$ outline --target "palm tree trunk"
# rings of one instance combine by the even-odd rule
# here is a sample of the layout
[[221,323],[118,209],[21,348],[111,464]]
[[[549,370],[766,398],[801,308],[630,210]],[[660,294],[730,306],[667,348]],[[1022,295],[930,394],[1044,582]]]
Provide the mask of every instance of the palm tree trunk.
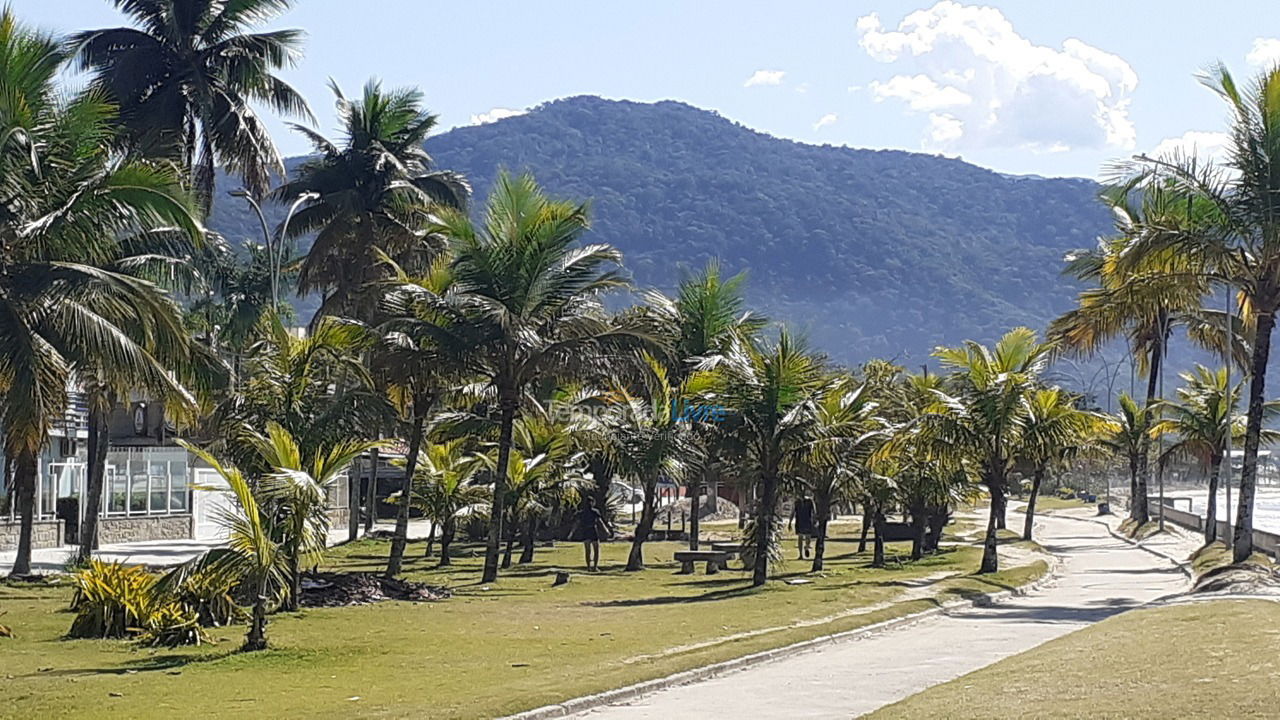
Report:
[[430,558],[432,555],[433,547],[437,525],[434,520],[429,523],[429,530],[427,540],[425,545],[424,558]]
[[993,573],[998,571],[998,556],[997,552],[998,524],[997,507],[1003,507],[1003,503],[997,503],[997,498],[1003,501],[1004,493],[1004,483],[997,462],[988,471],[988,477],[987,484],[992,498],[991,509],[983,547],[983,554],[980,567],[979,574]]
[[84,503],[83,520],[79,532],[79,546],[76,559],[81,564],[87,561],[98,544],[97,539],[102,497],[104,493],[104,485],[109,437],[108,411],[99,409],[96,403],[91,403],[88,418],[88,463],[86,484],[82,497]]
[[452,518],[444,522],[440,540],[440,566],[447,566],[451,565],[450,546],[453,540],[456,529],[456,520]]
[[700,497],[703,484],[703,471],[696,474],[689,486],[690,502],[689,549],[695,551],[699,549],[700,518]]
[[996,520],[996,530],[1003,530],[1008,526],[1009,502],[1009,496],[1004,494],[1003,487],[1000,492],[991,496],[991,511],[995,514]]
[[773,538],[777,500],[778,480],[776,467],[767,466],[762,478],[763,493],[758,506],[756,521],[756,552],[753,571],[752,587],[763,586],[768,580],[769,552]]
[[1214,453],[1210,459],[1210,470],[1208,488],[1208,501],[1206,511],[1206,523],[1204,529],[1205,545],[1215,542],[1217,538],[1217,493],[1220,480],[1220,471],[1223,458],[1222,454]]
[[289,591],[284,603],[286,611],[295,612],[298,610],[300,599],[300,569],[299,554],[300,548],[292,548],[289,554],[289,558],[288,562],[289,568]]
[[38,464],[33,450],[21,450],[14,462],[14,482],[20,516],[20,533],[16,557],[10,573],[11,577],[31,575],[31,560],[35,507],[35,487]]
[[1240,563],[1246,561],[1253,553],[1253,510],[1257,472],[1257,459],[1263,418],[1265,395],[1265,383],[1272,333],[1275,322],[1274,314],[1263,312],[1257,315],[1250,385],[1244,450],[1233,539],[1233,562]]
[[881,568],[885,567],[885,544],[884,540],[885,528],[885,517],[877,505],[872,511],[872,522],[875,532],[873,543],[873,556],[872,567]]
[[[366,535],[372,532],[376,521],[377,509],[377,485],[379,465],[380,461],[378,448],[372,448],[370,452],[370,466],[369,483],[366,493],[365,503],[366,507],[366,515],[364,524]],[[381,432],[378,432],[378,439],[381,440]]]
[[858,548],[856,552],[861,553],[866,552],[868,533],[873,523],[871,504],[869,500],[864,498],[862,502],[863,514]]
[[911,554],[911,560],[919,560],[923,557],[925,546],[925,541],[928,529],[925,506],[922,502],[912,506],[910,510],[912,522],[913,536]]
[[814,546],[814,556],[810,572],[818,572],[824,569],[825,542],[830,514],[830,501],[823,501],[817,508],[816,536]]
[[511,567],[514,547],[516,539],[515,534],[515,527],[516,523],[513,517],[511,522],[508,526],[508,535],[506,539],[505,550],[503,556],[501,565],[502,569],[507,569]]
[[925,550],[929,553],[937,552],[940,543],[941,537],[947,523],[948,517],[948,507],[945,505],[931,507],[929,512],[928,533]]
[[643,552],[643,544],[648,540],[656,519],[657,505],[657,479],[653,478],[643,481],[644,499],[640,520],[636,528],[625,571],[638,571],[644,569]]
[[538,519],[536,515],[530,517],[526,525],[526,531],[524,535],[522,552],[517,564],[528,564],[533,562],[535,553],[536,534]]
[[1029,541],[1033,539],[1033,527],[1035,515],[1035,508],[1038,495],[1044,475],[1044,469],[1037,467],[1034,473],[1032,485],[1026,509],[1024,526],[1023,539]]
[[[1144,433],[1141,444],[1141,450],[1138,460],[1138,472],[1131,501],[1130,516],[1140,527],[1150,521],[1148,493],[1151,471],[1149,459],[1151,448],[1151,437]],[[1145,405],[1147,409],[1151,408],[1155,400],[1160,369],[1163,362],[1161,343],[1156,341],[1151,351]],[[1149,427],[1151,418],[1147,416],[1147,427]]]
[[387,567],[384,575],[388,578],[393,578],[401,572],[407,541],[412,482],[422,442],[426,407],[419,407],[419,401],[415,399],[413,408],[414,416],[405,468],[404,484],[401,495],[401,502],[398,509],[396,526]]
[[513,428],[517,406],[517,398],[513,389],[506,389],[500,393],[500,429],[497,470],[494,474],[494,483],[490,526],[482,578],[482,583],[495,582],[498,576],[499,549],[503,535],[504,507],[508,466],[512,442]]
[[252,617],[249,631],[242,649],[246,651],[256,651],[266,649],[267,645],[266,632],[267,591],[268,587],[265,571],[257,586],[252,611]]

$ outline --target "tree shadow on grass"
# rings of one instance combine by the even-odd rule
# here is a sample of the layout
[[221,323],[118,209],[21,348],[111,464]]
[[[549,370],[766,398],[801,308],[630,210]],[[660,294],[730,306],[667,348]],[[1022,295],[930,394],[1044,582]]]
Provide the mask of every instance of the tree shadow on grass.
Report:
[[747,584],[736,587],[717,589],[699,595],[689,596],[673,596],[673,595],[594,602],[587,601],[581,604],[593,607],[633,607],[721,601],[754,594],[762,589]]
[[29,673],[20,677],[38,677],[45,676],[70,677],[96,675],[129,675],[146,672],[169,671],[190,665],[218,661],[239,654],[238,646],[223,651],[203,654],[165,654],[127,660],[115,667],[53,669],[41,672]]

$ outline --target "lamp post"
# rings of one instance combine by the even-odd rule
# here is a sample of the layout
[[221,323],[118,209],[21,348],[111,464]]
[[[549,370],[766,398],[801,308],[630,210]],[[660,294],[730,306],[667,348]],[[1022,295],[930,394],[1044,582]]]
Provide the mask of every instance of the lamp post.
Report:
[[244,199],[254,211],[259,220],[264,240],[264,245],[268,254],[272,301],[272,311],[278,313],[279,295],[279,281],[283,259],[283,248],[289,225],[294,215],[303,203],[319,199],[319,193],[307,192],[300,194],[291,205],[274,241],[268,227],[265,216],[259,203],[253,195],[243,188],[228,192],[231,196]]

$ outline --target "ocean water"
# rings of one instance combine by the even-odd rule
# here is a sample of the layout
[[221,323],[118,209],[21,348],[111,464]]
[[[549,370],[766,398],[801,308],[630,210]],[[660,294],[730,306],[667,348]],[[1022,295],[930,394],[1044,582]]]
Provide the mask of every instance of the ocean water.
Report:
[[[1255,496],[1254,513],[1254,528],[1280,534],[1280,487],[1259,487]],[[1206,513],[1208,494],[1207,489],[1178,489],[1166,491],[1166,498],[1187,498],[1191,500],[1191,511],[1203,517]],[[1226,498],[1225,489],[1218,492],[1218,518],[1225,518]],[[1230,513],[1233,521],[1236,515],[1236,507],[1239,497],[1237,488],[1231,490],[1231,502]],[[1186,503],[1178,500],[1175,506],[1179,509],[1186,509]],[[1151,498],[1156,500],[1156,495],[1153,491]]]

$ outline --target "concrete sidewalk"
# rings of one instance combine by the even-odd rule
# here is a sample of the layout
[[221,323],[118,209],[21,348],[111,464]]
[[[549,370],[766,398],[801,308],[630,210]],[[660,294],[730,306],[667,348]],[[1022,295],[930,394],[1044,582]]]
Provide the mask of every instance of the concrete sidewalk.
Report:
[[[210,549],[221,546],[223,541],[215,540],[162,540],[102,545],[94,555],[98,559],[110,562],[118,561],[127,563],[161,567],[175,566],[191,560]],[[36,574],[50,574],[62,572],[76,549],[70,546],[34,550],[32,556],[32,572]],[[411,520],[409,528],[409,539],[422,539],[428,537],[429,523],[424,520]],[[16,551],[2,551],[0,555],[0,575],[8,574],[16,557]],[[329,545],[335,545],[346,541],[348,536],[347,527],[330,530]],[[394,531],[394,522],[379,521],[375,527],[375,531]]]
[[1037,521],[1038,542],[1062,560],[1061,575],[1035,592],[987,607],[964,608],[862,638],[854,639],[701,682],[669,688],[624,704],[598,708],[575,717],[609,719],[726,717],[773,718],[846,718],[861,715],[1151,600],[1186,589],[1187,579],[1173,564],[1110,535],[1102,525],[1078,519],[1047,516]]

